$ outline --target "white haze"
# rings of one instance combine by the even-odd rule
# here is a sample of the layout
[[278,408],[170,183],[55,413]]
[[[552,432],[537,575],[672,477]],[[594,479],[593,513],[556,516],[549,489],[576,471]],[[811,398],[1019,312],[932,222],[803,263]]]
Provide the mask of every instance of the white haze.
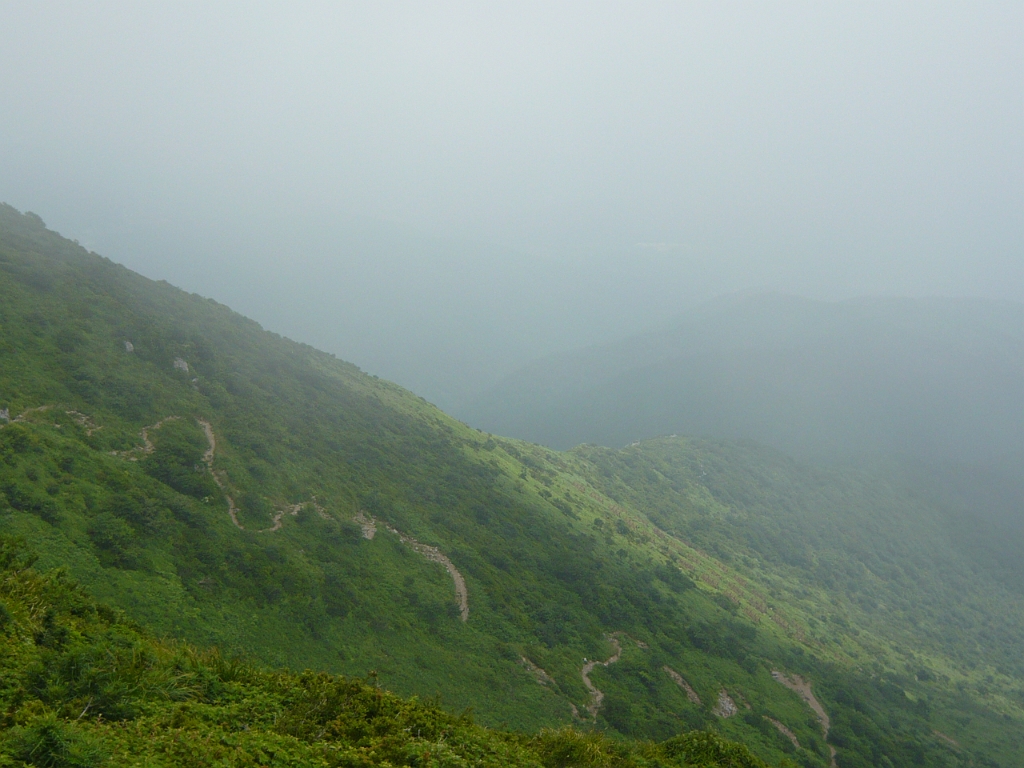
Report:
[[1024,3],[1005,3],[310,3],[0,3],[0,199],[43,216],[50,226],[135,269],[230,304],[274,330],[324,348],[455,409],[476,391],[534,356],[640,330],[716,293],[769,288],[829,299],[861,294],[964,295],[1024,300]]

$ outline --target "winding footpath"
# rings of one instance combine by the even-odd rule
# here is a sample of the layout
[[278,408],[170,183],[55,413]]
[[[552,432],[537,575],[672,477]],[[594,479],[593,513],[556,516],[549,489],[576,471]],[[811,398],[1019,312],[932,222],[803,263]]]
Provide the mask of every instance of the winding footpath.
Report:
[[[773,670],[771,674],[774,679],[799,695],[815,714],[819,722],[826,744],[830,728],[830,718],[823,707],[813,694],[810,682],[805,680],[798,675],[789,676],[777,670]],[[830,751],[832,768],[836,768],[836,750],[830,743],[828,747]]]
[[[215,471],[213,465],[216,449],[216,437],[211,424],[202,418],[195,419],[203,429],[208,442],[208,447],[203,456],[203,461],[207,466],[213,479],[224,494],[228,504],[229,515],[234,525],[241,530],[246,530],[238,519],[238,509],[230,493],[226,474],[223,470]],[[272,533],[281,529],[286,515],[296,516],[308,506],[312,506],[319,516],[324,519],[329,519],[330,517],[314,496],[311,501],[286,506],[282,509],[277,510],[271,521],[271,527],[254,531],[256,533]],[[143,432],[145,441],[145,430]]]
[[[129,449],[125,451],[112,451],[111,455],[123,457],[130,461],[134,462],[139,460],[138,453],[144,456],[152,454],[155,450],[155,446],[150,437],[150,432],[157,430],[169,422],[179,420],[180,416],[168,416],[153,424],[142,428],[140,434],[143,444],[142,446]],[[69,411],[68,414],[77,414],[84,419],[89,419],[83,415]],[[94,427],[94,431],[103,427]]]
[[555,680],[543,669],[537,665],[525,656],[520,656],[520,662],[535,679],[538,684],[548,686],[546,685],[556,686]]
[[[234,525],[241,530],[246,530],[237,518],[238,510],[227,486],[226,475],[223,471],[218,474],[213,465],[216,451],[216,437],[211,424],[204,419],[196,418],[202,428],[208,441],[208,447],[203,456],[203,460],[215,482],[224,494],[228,504],[228,513]],[[275,525],[280,521],[274,521]]]
[[[454,582],[461,620],[467,622],[469,613],[467,585],[464,578],[451,561],[436,547],[424,544],[386,524],[387,530],[399,537],[401,541],[429,560],[441,564],[448,572]],[[238,517],[239,509],[235,503],[225,470],[216,470],[214,464],[216,456],[217,440],[211,422],[197,416],[196,421],[202,429],[208,444],[202,459],[218,488],[223,492],[228,505],[228,513],[233,524],[240,530],[247,530]],[[288,505],[276,510],[272,518],[270,527],[253,531],[257,533],[272,533],[281,529],[286,516],[296,516],[305,508],[312,507],[320,517],[326,520],[331,518],[324,507],[319,504],[317,497],[313,496],[311,501]],[[165,423],[180,419],[180,416],[169,416],[141,430],[143,446],[120,454],[125,455],[137,452],[150,455],[155,449],[149,433],[162,427]],[[377,532],[376,520],[359,511],[354,520],[360,524],[365,538],[372,539]],[[137,457],[131,456],[129,460],[136,461]]]
[[666,665],[661,668],[678,686],[684,690],[690,702],[698,706],[702,706],[702,701],[699,696],[684,678],[675,670]]
[[769,721],[777,730],[791,742],[796,749],[801,749],[800,743],[796,735],[788,727],[778,720],[769,716],[765,716],[765,719]]
[[[11,419],[8,409],[0,409],[0,430],[8,425],[26,422],[32,414],[46,412],[52,410],[54,406],[46,405],[30,408]],[[104,428],[95,424],[89,416],[76,410],[65,410],[65,414],[71,417],[74,422],[84,429],[87,437]],[[54,427],[59,429],[62,425],[55,422]]]
[[168,416],[153,425],[142,428],[141,435],[144,445],[141,451],[145,454],[152,454],[156,448],[149,437],[149,430],[158,430],[165,424],[172,421],[176,421],[181,418],[177,416]]
[[589,674],[598,666],[607,667],[619,661],[623,651],[618,637],[622,634],[617,632],[607,637],[614,650],[613,655],[603,662],[595,661],[587,661],[581,669],[581,676],[585,686],[590,694],[590,701],[585,709],[594,720],[606,695],[596,687],[589,678]]
[[[429,561],[437,563],[444,567],[453,581],[460,614],[461,621],[466,622],[469,616],[468,591],[465,579],[448,557],[436,547],[424,544],[387,523],[383,523],[384,528],[389,532],[398,537],[400,541],[408,546]],[[367,513],[359,510],[352,520],[361,526],[363,538],[373,539],[377,530],[377,521]]]

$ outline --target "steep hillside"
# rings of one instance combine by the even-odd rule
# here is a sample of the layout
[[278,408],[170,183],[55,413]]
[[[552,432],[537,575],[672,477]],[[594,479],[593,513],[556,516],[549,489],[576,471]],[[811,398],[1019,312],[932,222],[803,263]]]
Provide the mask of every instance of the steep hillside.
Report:
[[[145,279],[49,232],[38,219],[0,208],[0,531],[27,538],[45,568],[64,564],[89,590],[157,633],[243,653],[258,664],[366,675],[399,694],[440,695],[444,707],[472,708],[481,722],[530,731],[569,723],[637,738],[668,739],[687,729],[714,728],[775,764],[786,758],[807,766],[845,766],[1020,764],[1018,733],[1024,718],[1019,671],[1003,638],[1024,626],[1018,601],[957,562],[947,585],[919,560],[947,555],[934,536],[921,552],[890,551],[879,566],[869,554],[892,536],[892,527],[867,528],[861,550],[846,547],[867,513],[915,526],[927,504],[907,516],[903,489],[867,478],[770,469],[772,458],[683,441],[649,464],[644,447],[617,452],[586,448],[565,454],[469,429],[412,394],[306,346],[276,336],[214,302]],[[990,600],[964,620],[983,622],[950,639],[941,626],[955,608],[954,591]],[[744,537],[745,520],[778,520],[768,550]],[[786,537],[808,537],[801,552],[826,564],[816,570],[783,547]],[[694,462],[717,466],[732,495],[692,470]],[[858,602],[866,583],[877,601],[903,600],[876,614]],[[904,568],[908,576],[890,589],[886,567]],[[916,613],[906,603],[925,600],[929,611]]]
[[1024,386],[1024,306],[1000,302],[957,300],[865,299],[833,303],[769,294],[719,300],[687,314],[671,327],[569,355],[543,360],[512,376],[476,404],[470,421],[494,432],[565,448],[588,442],[618,447],[634,440],[673,433],[756,440],[801,456],[844,458],[864,454],[900,455],[933,462],[987,463],[1024,456],[1024,412],[1018,407]]
[[547,731],[535,736],[491,731],[475,725],[470,715],[452,716],[430,703],[402,700],[377,688],[373,680],[352,680],[307,672],[301,675],[265,672],[234,659],[178,643],[158,642],[109,606],[97,605],[60,571],[40,575],[31,568],[31,558],[14,541],[0,540],[0,766],[68,766],[139,765],[207,768],[211,766],[508,766],[602,768],[679,767],[768,768],[743,746],[729,743],[711,733],[691,732],[658,744],[619,742],[569,729]]

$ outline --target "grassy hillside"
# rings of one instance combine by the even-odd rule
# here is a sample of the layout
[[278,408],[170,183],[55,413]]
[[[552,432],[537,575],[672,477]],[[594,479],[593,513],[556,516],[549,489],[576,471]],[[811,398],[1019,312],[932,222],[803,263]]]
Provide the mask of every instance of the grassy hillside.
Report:
[[863,299],[832,303],[769,293],[716,301],[688,313],[671,326],[617,342],[543,360],[510,377],[474,406],[472,421],[492,431],[566,449],[585,442],[618,447],[631,441],[673,433],[756,440],[804,457],[844,458],[865,454],[901,455],[924,461],[984,464],[1024,456],[1024,414],[1018,405],[1024,386],[1024,306],[1009,302],[943,299]]
[[102,765],[191,766],[508,766],[679,767],[768,768],[743,746],[729,743],[710,733],[692,732],[658,744],[615,741],[569,729],[543,732],[535,736],[491,731],[474,724],[470,715],[451,716],[429,702],[403,700],[380,689],[373,679],[353,680],[312,673],[295,674],[266,672],[213,651],[202,651],[187,645],[157,641],[119,613],[93,601],[60,570],[42,574],[31,568],[31,558],[14,540],[0,539],[0,765],[89,768]]
[[[901,483],[902,477],[873,472],[827,469],[800,464],[777,452],[754,445],[665,438],[640,443],[618,451],[587,445],[573,450],[599,468],[599,487],[626,507],[639,508],[660,529],[706,553],[764,589],[759,598],[747,597],[750,587],[726,586],[739,600],[739,611],[756,619],[757,600],[786,610],[785,621],[819,657],[842,658],[873,675],[940,683],[940,687],[972,692],[996,711],[1019,718],[1024,696],[1024,666],[1021,662],[1019,639],[1024,631],[1024,601],[1020,583],[1000,568],[984,569],[961,547],[959,525],[928,497]],[[958,703],[943,715],[975,735],[986,727]]]
[[[745,744],[764,760],[810,766],[840,766],[1020,764],[1021,677],[1004,634],[1018,632],[1022,613],[1012,594],[997,591],[966,621],[1003,621],[944,635],[953,593],[987,595],[987,577],[956,565],[954,581],[937,585],[920,560],[945,549],[914,551],[909,576],[890,589],[888,570],[869,579],[870,552],[889,543],[891,528],[864,529],[861,549],[846,546],[867,515],[915,524],[900,487],[860,477],[771,470],[772,458],[682,440],[650,464],[645,449],[554,451],[473,431],[404,390],[304,345],[281,339],[216,303],[140,277],[48,231],[37,218],[0,208],[0,411],[0,531],[21,536],[40,554],[40,568],[63,565],[92,592],[156,633],[245,654],[255,664],[366,676],[395,693],[434,697],[457,712],[470,706],[481,723],[526,731],[568,725],[657,742],[708,727]],[[816,569],[750,540],[750,520],[773,520],[777,550],[788,535],[823,565]],[[901,599],[890,612],[872,613],[858,602],[865,583],[885,600]],[[727,493],[692,467],[720,466]],[[904,603],[926,600],[929,612],[913,613]]]

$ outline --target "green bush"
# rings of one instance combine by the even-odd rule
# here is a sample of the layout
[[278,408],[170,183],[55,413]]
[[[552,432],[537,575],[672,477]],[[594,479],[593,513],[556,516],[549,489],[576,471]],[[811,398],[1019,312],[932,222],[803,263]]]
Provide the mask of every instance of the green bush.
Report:
[[41,768],[94,768],[106,763],[106,755],[95,739],[85,736],[74,724],[63,721],[50,714],[32,721],[26,725],[13,727],[3,738],[3,748],[9,756],[25,765]]

